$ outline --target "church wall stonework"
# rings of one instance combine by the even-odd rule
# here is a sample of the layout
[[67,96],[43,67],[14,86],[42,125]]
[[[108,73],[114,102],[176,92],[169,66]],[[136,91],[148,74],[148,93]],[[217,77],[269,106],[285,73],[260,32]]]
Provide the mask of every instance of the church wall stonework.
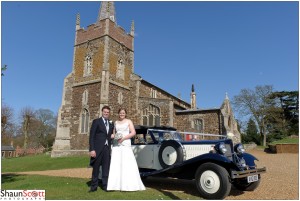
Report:
[[131,35],[127,34],[123,28],[118,26],[110,20],[109,21],[109,35],[113,38],[120,43],[125,45],[125,47],[130,48],[128,49],[133,50],[133,43],[132,45],[133,37]]
[[[129,87],[130,77],[130,76],[132,72],[132,67],[133,65],[131,60],[129,57],[130,52],[128,48],[124,47],[124,45],[120,44],[113,40],[110,40],[109,47],[109,56],[110,72],[111,76],[110,77],[111,80],[119,83],[126,86],[127,87]],[[124,65],[124,79],[117,78],[117,73],[118,63],[121,58]]]
[[187,103],[171,95],[157,87],[148,83],[149,82],[142,82],[142,84],[140,90],[140,97],[151,97],[151,88],[153,91],[153,89],[157,91],[156,95],[157,95],[156,99],[167,99],[174,102],[174,105],[177,105],[183,108],[184,109],[189,109],[190,107],[191,106]]
[[[150,104],[155,106],[159,108],[160,112],[160,125],[169,125],[169,104],[170,101],[166,99],[158,99],[141,97],[139,100],[139,107],[142,114],[143,109],[147,109]],[[137,123],[136,121],[136,124],[142,124],[142,115]]]
[[182,131],[199,132],[193,128],[192,127],[192,121],[194,121],[196,119],[202,119],[204,123],[203,127],[203,131],[204,133],[217,134],[221,134],[221,132],[219,122],[219,113],[216,111],[212,111],[214,112],[207,112],[204,114],[176,114],[176,127],[177,129]]
[[[87,43],[77,46],[75,52],[74,70],[75,72],[74,74],[76,83],[77,83],[94,80],[101,78],[102,68],[104,58],[103,54],[104,50],[104,43],[103,39],[98,39],[93,41],[92,41],[87,44]],[[84,70],[84,62],[85,58],[88,53],[91,53],[92,55],[93,66],[91,74],[87,76],[83,76]]]
[[[130,117],[131,115],[130,110],[128,110],[128,109],[130,105],[130,92],[129,90],[113,84],[110,84],[109,101],[109,107],[111,108],[111,112],[110,119],[114,121],[118,120],[118,110],[123,107],[127,110],[127,116]],[[118,101],[119,97],[118,98],[120,92],[121,93],[123,97],[122,99],[122,103],[121,105]]]
[[[71,141],[70,139],[72,149],[87,149],[88,147],[89,133],[86,133],[82,134],[80,130],[80,116],[84,108],[87,109],[90,115],[89,128],[91,127],[92,121],[94,119],[99,117],[100,92],[100,89],[101,83],[94,83],[96,84],[82,85],[84,86],[74,87],[73,90],[73,104],[72,111],[71,115],[72,115],[71,125],[72,125],[70,130],[71,132]],[[82,99],[83,93],[86,89],[88,92],[88,100],[87,105],[83,105],[82,103]]]

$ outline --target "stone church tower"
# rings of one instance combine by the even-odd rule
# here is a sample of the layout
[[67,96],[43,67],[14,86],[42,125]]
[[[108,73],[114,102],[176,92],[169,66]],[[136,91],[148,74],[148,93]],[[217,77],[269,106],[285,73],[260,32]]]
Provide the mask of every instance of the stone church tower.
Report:
[[128,113],[127,115],[136,125],[159,126],[172,126],[176,128],[180,131],[199,132],[203,132],[215,134],[225,134],[229,132],[237,132],[233,128],[235,121],[231,109],[228,105],[230,101],[224,102],[222,108],[214,109],[197,109],[196,104],[196,96],[193,85],[191,95],[191,104],[190,104],[145,80],[140,76],[134,73],[134,22],[132,21],[130,29],[130,33],[126,33],[124,29],[117,25],[117,21],[114,2],[106,2],[101,3],[97,19],[95,23],[90,25],[85,29],[80,27],[80,17],[77,13],[75,32],[75,38],[72,71],[68,74],[64,80],[62,99],[62,103],[58,113],[57,130],[55,141],[51,156],[53,157],[88,153],[89,143],[89,130],[93,119],[98,118],[101,114],[101,108],[105,105],[111,106],[111,115],[110,119],[114,121],[118,118],[117,110],[121,107],[125,107]]
[[[62,104],[59,111],[58,119],[57,134],[53,150],[52,155],[67,155],[80,150],[86,150],[88,145],[88,137],[90,125],[92,120],[101,116],[101,108],[105,105],[112,105],[116,102],[123,103],[121,105],[128,108],[130,100],[123,97],[129,97],[130,79],[132,77],[134,58],[134,25],[132,25],[130,34],[125,33],[124,29],[118,26],[116,22],[115,10],[113,2],[102,2],[96,23],[88,26],[86,30],[80,27],[80,17],[78,13],[77,17],[72,72],[65,78],[64,85]],[[71,148],[76,146],[76,151]]]

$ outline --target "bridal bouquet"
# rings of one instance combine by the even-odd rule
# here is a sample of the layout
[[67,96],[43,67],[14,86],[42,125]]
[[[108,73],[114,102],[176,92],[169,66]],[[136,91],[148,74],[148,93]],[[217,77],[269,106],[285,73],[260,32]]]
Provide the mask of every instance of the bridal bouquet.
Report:
[[115,135],[114,139],[117,140],[124,138],[123,137],[122,133],[119,132],[118,131]]

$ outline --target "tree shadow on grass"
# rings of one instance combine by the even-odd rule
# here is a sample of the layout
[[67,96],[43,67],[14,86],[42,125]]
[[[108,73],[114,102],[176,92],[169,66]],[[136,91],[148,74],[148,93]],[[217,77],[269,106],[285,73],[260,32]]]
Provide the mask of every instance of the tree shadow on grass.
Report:
[[[160,192],[166,196],[174,200],[178,200],[183,199],[175,195],[174,192],[178,191],[187,194],[194,196],[199,197],[199,199],[203,199],[200,196],[196,186],[194,180],[185,180],[168,178],[150,177],[146,178],[148,179],[143,179],[143,182],[146,187],[154,189]],[[232,185],[231,191],[230,192],[228,196],[238,196],[243,194],[246,193],[237,189]],[[91,187],[91,180],[87,182],[86,183],[87,187]],[[101,187],[102,182],[99,178],[99,187]]]
[[16,182],[14,181],[24,180],[24,178],[20,178],[20,176],[22,176],[21,174],[7,173],[3,173],[5,174],[1,174],[1,182],[2,184],[7,183]]
[[199,197],[199,194],[196,188],[194,181],[190,180],[181,180],[177,179],[165,178],[148,177],[148,178],[143,180],[144,186],[149,187],[157,190],[164,194],[164,195],[169,197],[172,199],[182,199],[174,194],[172,191],[176,192],[177,191],[184,192],[182,193],[188,194]]
[[[166,196],[170,197],[172,199],[182,199],[172,193],[172,191],[180,191],[186,194],[188,194],[194,196],[199,197],[199,199],[204,199],[202,198],[201,198],[198,191],[194,180],[183,180],[166,178],[162,178],[148,177],[147,179],[143,180],[144,185],[151,188],[158,190]],[[237,189],[232,185],[232,186],[231,190],[228,196],[238,196],[243,194],[246,193]]]

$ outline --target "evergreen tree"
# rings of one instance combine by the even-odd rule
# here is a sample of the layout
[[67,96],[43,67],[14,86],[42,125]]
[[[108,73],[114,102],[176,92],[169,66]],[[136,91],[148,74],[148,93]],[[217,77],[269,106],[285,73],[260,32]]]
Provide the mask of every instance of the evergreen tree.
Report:
[[260,138],[256,124],[252,118],[250,118],[247,124],[246,132],[243,137],[244,137],[243,143],[246,143],[253,142],[259,145],[261,144],[260,142]]
[[273,122],[272,127],[274,128],[271,132],[271,134],[276,134],[280,133],[282,138],[286,136],[293,135],[299,135],[299,96],[298,91],[282,91],[280,92],[275,92],[271,94],[269,98],[275,100],[276,104],[277,103],[275,107],[270,111],[268,117],[269,119],[273,119]]

